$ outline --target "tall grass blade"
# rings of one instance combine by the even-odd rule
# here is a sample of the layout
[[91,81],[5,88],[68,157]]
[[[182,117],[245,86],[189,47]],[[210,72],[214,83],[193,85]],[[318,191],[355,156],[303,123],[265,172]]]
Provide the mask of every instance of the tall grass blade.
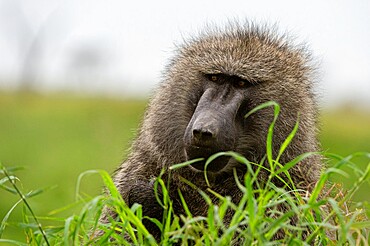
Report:
[[284,141],[280,147],[278,155],[275,161],[278,162],[281,156],[284,152],[293,139],[296,134],[297,131],[299,126],[299,116],[298,114],[298,118],[295,125],[293,129],[286,139]]
[[9,180],[14,189],[20,197],[26,207],[31,214],[37,225],[43,238],[44,238],[45,242],[48,246],[50,245],[47,237],[44,230],[43,229],[40,222],[39,222],[32,209],[27,200],[25,195],[20,191],[15,183],[14,179],[10,178],[10,176],[4,166],[2,166],[2,171],[4,174]]
[[10,215],[17,206],[18,204],[22,202],[22,199],[21,199],[17,201],[9,210],[4,217],[1,223],[0,228],[0,238],[1,238],[5,228]]

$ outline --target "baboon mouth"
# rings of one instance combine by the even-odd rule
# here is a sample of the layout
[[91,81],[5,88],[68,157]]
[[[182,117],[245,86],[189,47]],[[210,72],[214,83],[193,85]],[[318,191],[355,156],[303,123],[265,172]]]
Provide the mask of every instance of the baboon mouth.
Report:
[[[187,160],[191,160],[199,158],[204,158],[204,160],[195,163],[191,165],[194,168],[198,170],[204,171],[207,160],[213,155],[220,152],[221,152],[225,151],[223,150],[207,147],[198,146],[194,145],[189,145],[185,150],[187,156]],[[224,168],[227,164],[230,158],[229,156],[222,156],[218,157],[208,164],[206,170],[212,172],[217,172]]]

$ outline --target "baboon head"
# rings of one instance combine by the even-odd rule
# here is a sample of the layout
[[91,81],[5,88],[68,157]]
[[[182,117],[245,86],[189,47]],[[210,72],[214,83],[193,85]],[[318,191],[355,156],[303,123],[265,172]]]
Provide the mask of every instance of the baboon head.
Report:
[[[143,204],[143,215],[162,221],[163,207],[156,202],[162,195],[163,190],[155,187],[154,178],[163,174],[162,179],[168,181],[168,193],[173,201],[173,212],[178,213],[185,213],[183,199],[193,215],[207,216],[208,207],[206,201],[198,194],[193,185],[202,190],[210,189],[223,196],[229,196],[236,205],[243,194],[237,186],[234,173],[241,179],[247,171],[245,165],[240,164],[234,159],[223,156],[215,159],[207,167],[209,183],[204,177],[205,162],[211,155],[223,151],[233,151],[242,155],[251,162],[266,165],[266,139],[269,127],[274,118],[274,108],[265,108],[245,117],[245,115],[257,106],[268,101],[276,101],[281,107],[280,114],[275,124],[272,142],[272,153],[275,157],[279,153],[279,163],[284,164],[303,153],[317,150],[315,105],[312,90],[312,69],[309,55],[305,48],[290,44],[288,37],[280,36],[274,28],[247,24],[232,24],[225,28],[217,29],[208,27],[203,33],[180,46],[164,72],[162,82],[152,97],[137,138],[134,142],[127,160],[118,169],[115,176],[115,183],[123,198],[131,206],[136,203]],[[321,167],[320,158],[310,156],[289,169],[290,175],[296,187],[309,191],[318,178]],[[293,139],[282,156],[278,149],[293,129],[299,118],[299,127]],[[188,166],[171,170],[169,166],[201,157],[204,161],[194,162],[191,167]],[[268,172],[261,168],[257,178],[262,181],[267,179]],[[231,220],[233,209],[229,209],[224,218],[226,226]],[[154,229],[148,230],[160,237],[160,230],[153,223]],[[286,184],[277,179],[276,186]],[[106,214],[102,220],[108,221]]]
[[[243,116],[258,105],[268,101],[276,101],[282,109],[274,131],[274,152],[278,152],[278,148],[293,128],[299,116],[300,127],[291,145],[286,152],[288,159],[304,152],[316,150],[315,106],[313,94],[311,88],[312,69],[309,55],[304,47],[292,45],[286,37],[277,35],[275,28],[257,27],[252,24],[246,25],[235,25],[222,29],[209,30],[179,47],[177,54],[168,66],[165,75],[165,80],[159,91],[160,96],[156,97],[152,104],[156,104],[156,112],[159,126],[154,128],[152,121],[150,126],[157,131],[161,131],[161,140],[156,146],[167,146],[166,152],[180,157],[176,161],[184,161],[181,155],[187,160],[202,157],[206,160],[210,155],[223,151],[235,151],[254,161],[259,161],[266,154],[266,138],[268,126],[273,121],[273,109],[269,108],[259,111],[247,118]],[[207,168],[208,171],[217,172],[236,164],[227,157],[216,158]],[[195,169],[204,170],[205,161],[192,164]]]

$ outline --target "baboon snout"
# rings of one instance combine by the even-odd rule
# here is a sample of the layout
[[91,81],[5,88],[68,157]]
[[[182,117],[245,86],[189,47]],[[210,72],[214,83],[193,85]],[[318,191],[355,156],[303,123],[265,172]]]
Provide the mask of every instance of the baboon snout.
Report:
[[208,121],[208,123],[204,122],[196,122],[192,128],[192,141],[191,139],[192,145],[193,145],[201,147],[208,147],[213,145],[215,143],[212,143],[216,140],[218,129],[214,126],[210,125]]
[[[237,135],[236,126],[238,125],[236,116],[243,98],[241,94],[232,93],[230,86],[224,86],[221,88],[214,88],[212,87],[206,90],[201,97],[185,130],[184,137],[184,144],[186,159],[190,160],[198,158],[204,158],[203,161],[192,164],[193,167],[200,170],[204,170],[204,166],[207,159],[214,154],[226,151],[235,150]],[[208,171],[217,172],[227,165],[229,158],[225,156],[212,161],[211,165],[208,166]]]
[[[217,113],[211,110],[193,116],[194,118],[189,124],[184,137],[185,143],[185,152],[188,160],[199,158],[204,158],[203,161],[192,164],[195,169],[204,170],[204,166],[207,159],[214,154],[224,151],[233,150],[234,148],[234,141],[232,131],[227,131],[229,134],[221,130],[228,128],[226,122],[229,122],[224,119]],[[223,157],[215,159],[207,169],[209,171],[216,172],[220,170],[228,163],[229,157]]]

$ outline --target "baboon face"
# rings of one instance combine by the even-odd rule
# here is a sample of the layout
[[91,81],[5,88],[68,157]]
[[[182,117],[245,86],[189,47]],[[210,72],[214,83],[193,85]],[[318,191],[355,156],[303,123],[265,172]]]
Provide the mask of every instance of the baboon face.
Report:
[[[260,104],[269,101],[275,101],[280,104],[282,109],[279,118],[283,119],[274,127],[279,134],[274,140],[275,144],[280,144],[292,129],[297,119],[298,112],[305,111],[302,107],[312,107],[312,102],[310,92],[310,86],[307,79],[310,69],[306,64],[305,53],[301,50],[293,48],[278,39],[271,38],[262,33],[250,33],[241,31],[218,35],[210,35],[194,41],[183,48],[174,62],[171,71],[171,76],[181,90],[177,95],[185,95],[187,108],[191,108],[183,138],[186,159],[204,158],[204,161],[198,162],[192,165],[195,169],[204,170],[205,161],[213,154],[224,151],[235,151],[249,158],[248,153],[254,156],[264,157],[265,151],[265,143],[268,126],[273,118],[272,110],[267,109],[258,112],[247,119],[244,118],[245,114]],[[230,163],[228,157],[218,157],[206,169],[212,172],[218,172]],[[305,117],[310,117],[308,112]]]
[[[204,88],[191,119],[186,129],[184,137],[186,155],[189,160],[202,157],[206,160],[213,154],[223,151],[236,150],[236,146],[239,133],[242,127],[244,110],[240,110],[245,98],[245,89],[253,84],[238,76],[219,73],[217,74],[201,74],[203,82]],[[228,161],[228,157],[222,157],[217,159],[206,169],[210,171],[217,171],[223,168]],[[200,170],[204,170],[204,161],[193,164],[193,167]]]

